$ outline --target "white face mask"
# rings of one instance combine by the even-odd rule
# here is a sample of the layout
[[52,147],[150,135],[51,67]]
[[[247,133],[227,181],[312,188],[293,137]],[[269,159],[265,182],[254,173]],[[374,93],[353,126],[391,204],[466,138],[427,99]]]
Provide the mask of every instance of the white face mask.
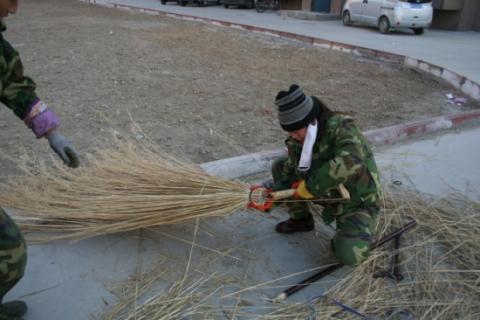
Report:
[[306,172],[310,169],[311,163],[313,146],[316,140],[317,133],[318,127],[316,120],[310,124],[307,128],[307,132],[303,144],[301,156],[298,167],[298,170],[302,172]]

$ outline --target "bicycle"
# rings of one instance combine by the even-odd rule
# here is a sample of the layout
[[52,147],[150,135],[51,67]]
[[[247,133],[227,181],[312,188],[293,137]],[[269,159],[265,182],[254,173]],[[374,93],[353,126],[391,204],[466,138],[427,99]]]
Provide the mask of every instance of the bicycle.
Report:
[[255,7],[256,11],[260,13],[267,9],[277,10],[279,7],[279,0],[256,0],[255,3]]

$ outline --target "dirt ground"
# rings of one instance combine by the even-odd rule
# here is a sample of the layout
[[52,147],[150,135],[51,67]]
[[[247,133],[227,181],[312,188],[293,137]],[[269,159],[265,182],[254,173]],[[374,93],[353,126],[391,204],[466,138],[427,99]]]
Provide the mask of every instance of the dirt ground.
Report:
[[[63,121],[62,130],[75,144],[83,157],[96,146],[107,147],[112,143],[111,131],[141,139],[148,139],[168,152],[199,162],[281,147],[284,135],[277,124],[273,101],[276,93],[294,83],[302,84],[307,94],[319,96],[333,109],[352,114],[363,130],[386,126],[446,113],[478,108],[480,104],[470,101],[461,108],[447,104],[445,93],[461,94],[444,82],[415,70],[373,61],[356,59],[349,55],[241,31],[199,23],[133,13],[93,6],[74,0],[23,0],[17,14],[6,19],[8,30],[4,35],[20,52],[27,74],[37,82],[39,96],[57,112]],[[51,154],[46,141],[37,142],[31,132],[6,108],[0,108],[1,155],[15,159],[25,152],[22,146],[42,157]],[[14,161],[3,158],[0,162],[0,179],[15,172]],[[133,133],[129,130],[134,122],[137,126]]]

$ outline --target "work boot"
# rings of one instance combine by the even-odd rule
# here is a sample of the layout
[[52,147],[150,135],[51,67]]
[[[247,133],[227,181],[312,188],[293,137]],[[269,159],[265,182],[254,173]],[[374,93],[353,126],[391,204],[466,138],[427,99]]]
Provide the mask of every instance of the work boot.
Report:
[[285,234],[289,234],[297,232],[305,232],[312,231],[314,228],[314,222],[313,217],[309,217],[304,219],[298,220],[291,219],[291,218],[285,221],[281,222],[276,225],[275,230],[276,232]]
[[16,319],[22,317],[27,311],[27,307],[26,302],[18,300],[0,304],[0,315],[2,315]]

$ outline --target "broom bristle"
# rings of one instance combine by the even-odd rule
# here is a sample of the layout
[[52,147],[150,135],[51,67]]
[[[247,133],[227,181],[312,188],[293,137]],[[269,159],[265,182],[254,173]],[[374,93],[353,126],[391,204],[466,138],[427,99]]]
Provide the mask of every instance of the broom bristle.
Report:
[[[123,142],[114,150],[98,150],[90,158],[87,165],[73,171],[56,162],[54,167],[41,166],[38,173],[12,179],[1,187],[0,198],[0,205],[17,210],[14,218],[24,231],[49,232],[49,234],[35,238],[34,241],[46,241],[65,238],[79,239],[99,235],[128,231],[148,227],[179,223],[200,217],[225,216],[245,206],[248,201],[249,186],[243,182],[227,180],[207,174],[195,165],[180,161],[166,155],[160,155],[146,148]],[[50,234],[59,232],[63,234]]]

